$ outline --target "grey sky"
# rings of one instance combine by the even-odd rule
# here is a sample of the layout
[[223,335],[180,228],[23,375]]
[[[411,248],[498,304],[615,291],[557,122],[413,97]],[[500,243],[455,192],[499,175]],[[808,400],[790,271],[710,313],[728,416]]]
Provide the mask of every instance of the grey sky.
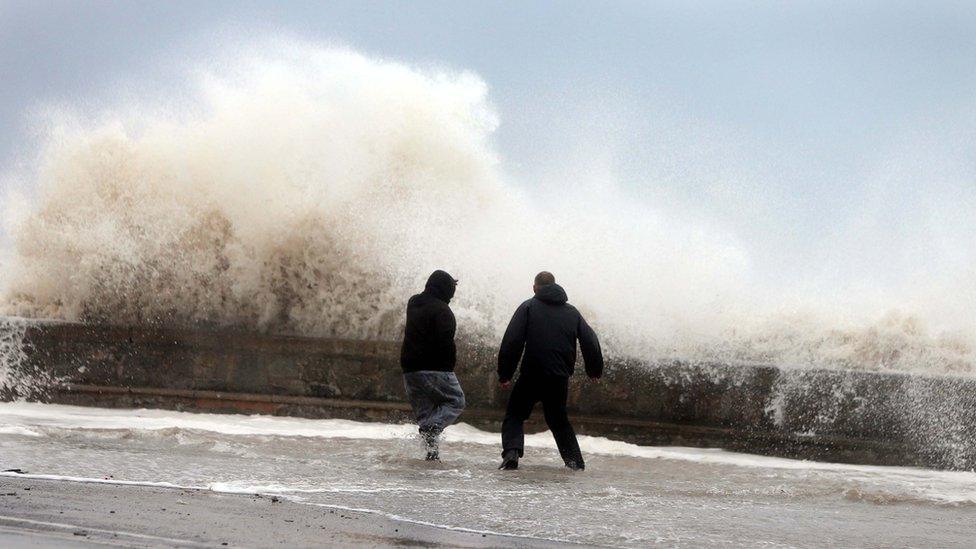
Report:
[[[798,265],[825,256],[837,241],[828,237],[851,227],[881,200],[895,218],[878,222],[894,230],[911,221],[920,184],[955,204],[976,204],[972,142],[976,132],[976,3],[968,2],[387,2],[49,2],[0,0],[0,167],[16,165],[29,152],[30,110],[46,103],[99,106],[126,85],[133,93],[164,90],[184,62],[225,46],[277,35],[350,46],[365,53],[420,64],[435,64],[475,71],[487,81],[502,122],[496,138],[507,171],[529,186],[588,172],[592,161],[608,167],[623,185],[640,198],[678,207],[695,204],[703,217],[725,225],[753,244],[756,255],[784,257]],[[885,249],[904,245],[898,239],[873,246]],[[893,193],[905,197],[888,204],[883,197]],[[865,253],[855,248],[845,260]],[[919,181],[932,173],[937,181]]]

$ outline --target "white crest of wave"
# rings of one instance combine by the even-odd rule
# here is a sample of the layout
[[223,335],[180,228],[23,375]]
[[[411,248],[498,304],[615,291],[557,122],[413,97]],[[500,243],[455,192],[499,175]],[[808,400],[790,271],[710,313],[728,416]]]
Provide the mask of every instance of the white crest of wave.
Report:
[[457,245],[450,232],[482,211],[499,207],[497,183],[491,173],[494,162],[486,141],[495,124],[481,81],[470,75],[424,74],[344,52],[310,50],[298,60],[252,60],[236,76],[208,74],[202,80],[197,101],[178,119],[141,113],[134,119],[120,115],[94,125],[61,125],[49,143],[39,178],[40,200],[14,231],[18,255],[9,292],[12,311],[35,315],[128,322],[202,322],[260,328],[277,327],[306,333],[368,337],[391,333],[389,313],[403,290],[393,292],[401,275],[438,258],[435,251]]
[[815,363],[875,368],[969,370],[973,362],[969,342],[944,342],[902,316],[873,328],[854,328],[825,321],[791,322],[776,312],[794,309],[750,284],[750,255],[733,236],[683,214],[634,203],[614,184],[568,189],[560,197],[534,198],[506,179],[490,140],[499,120],[488,99],[487,85],[469,72],[414,68],[342,50],[295,44],[202,66],[194,85],[177,99],[155,104],[127,104],[90,118],[61,110],[52,120],[46,146],[24,200],[9,199],[5,219],[15,249],[3,263],[1,314],[119,323],[223,326],[323,336],[394,339],[400,336],[403,305],[432,269],[445,268],[461,280],[455,307],[463,337],[493,343],[517,303],[526,297],[535,271],[551,269],[615,351],[644,357]]

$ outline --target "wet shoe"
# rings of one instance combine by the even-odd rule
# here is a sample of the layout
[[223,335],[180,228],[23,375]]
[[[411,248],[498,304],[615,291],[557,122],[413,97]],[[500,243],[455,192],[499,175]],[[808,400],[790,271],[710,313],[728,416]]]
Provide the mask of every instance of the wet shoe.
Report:
[[439,460],[439,440],[440,430],[435,428],[431,428],[427,429],[421,429],[420,433],[426,452],[426,461],[432,461]]
[[583,471],[585,468],[585,464],[582,462],[578,462],[574,460],[566,460],[565,463],[566,467],[574,471]]
[[508,450],[503,453],[503,461],[499,467],[499,470],[514,470],[518,469],[518,462],[519,458],[517,450]]

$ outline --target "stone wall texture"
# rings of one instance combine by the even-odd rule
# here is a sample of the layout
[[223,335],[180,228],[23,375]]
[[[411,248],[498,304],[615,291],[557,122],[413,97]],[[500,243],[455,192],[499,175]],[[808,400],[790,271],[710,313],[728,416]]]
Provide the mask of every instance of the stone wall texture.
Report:
[[[843,462],[964,469],[976,468],[976,379],[953,377],[930,377],[848,371],[779,369],[771,366],[665,363],[610,359],[604,379],[594,384],[578,373],[571,387],[570,412],[578,432],[642,444],[712,447],[779,456]],[[58,378],[39,398],[56,403],[105,406],[165,408],[198,411],[328,417],[381,421],[409,421],[398,363],[398,342],[331,340],[223,331],[155,329],[44,322],[29,324],[24,333],[25,358],[16,368]],[[457,372],[470,406],[460,420],[497,431],[508,395],[496,385],[494,350],[461,347]],[[544,430],[539,409],[530,428]],[[16,389],[6,388],[4,398],[18,397]]]

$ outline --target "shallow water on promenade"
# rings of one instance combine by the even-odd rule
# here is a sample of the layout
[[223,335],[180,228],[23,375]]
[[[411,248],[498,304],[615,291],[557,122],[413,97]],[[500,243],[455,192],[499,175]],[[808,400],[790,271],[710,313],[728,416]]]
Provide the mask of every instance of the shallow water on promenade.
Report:
[[174,484],[222,491],[275,493],[301,502],[370,510],[390,516],[449,527],[596,544],[640,546],[656,542],[693,546],[729,544],[777,546],[876,545],[963,545],[976,536],[976,474],[893,467],[850,466],[762,457],[716,450],[641,447],[594,437],[581,437],[588,470],[576,474],[562,467],[548,432],[530,436],[520,471],[498,472],[498,436],[461,424],[450,429],[442,448],[443,462],[426,463],[411,426],[344,421],[104,409],[3,402],[0,406],[0,469],[21,468],[32,474],[103,480]]

